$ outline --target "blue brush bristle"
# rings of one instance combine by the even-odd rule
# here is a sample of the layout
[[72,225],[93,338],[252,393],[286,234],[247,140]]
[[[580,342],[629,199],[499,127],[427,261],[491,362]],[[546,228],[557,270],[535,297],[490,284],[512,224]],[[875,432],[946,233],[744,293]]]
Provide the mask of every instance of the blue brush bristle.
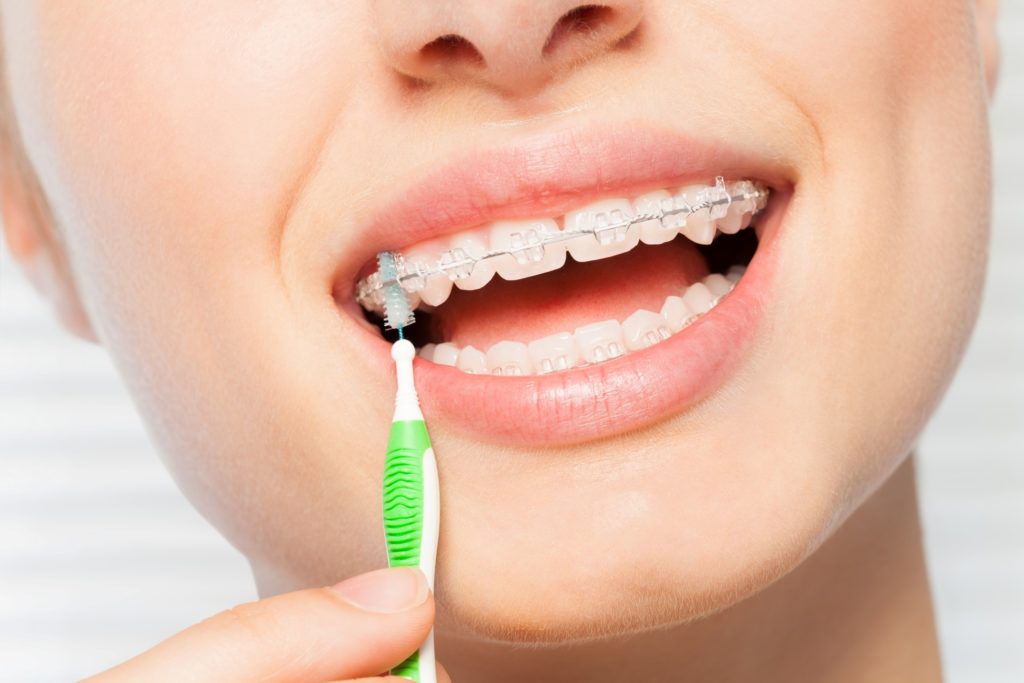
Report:
[[398,281],[399,273],[399,261],[400,257],[393,252],[385,252],[378,253],[377,259],[380,281],[385,284],[382,291],[383,295],[384,323],[386,328],[397,330],[400,338],[404,338],[403,328],[413,323],[415,319],[406,292]]

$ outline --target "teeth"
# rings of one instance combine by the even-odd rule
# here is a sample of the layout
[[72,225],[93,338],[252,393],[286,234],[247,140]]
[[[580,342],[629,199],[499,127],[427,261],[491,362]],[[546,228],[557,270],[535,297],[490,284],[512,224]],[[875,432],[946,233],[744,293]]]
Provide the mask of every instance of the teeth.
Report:
[[488,252],[488,245],[476,231],[470,230],[454,235],[450,241],[451,249],[442,256],[441,262],[443,270],[446,257],[450,257],[448,275],[459,289],[466,290],[474,290],[482,288],[491,280],[494,274],[494,263],[489,260],[480,260],[467,268],[465,261],[467,256],[477,260]]
[[544,238],[560,233],[556,222],[551,219],[539,219],[530,221],[502,221],[494,223],[490,229],[490,249],[494,251],[509,251],[513,253],[494,258],[494,268],[504,280],[515,280],[559,269],[565,264],[566,252],[564,244],[559,242],[542,244]]
[[661,314],[666,320],[671,332],[676,333],[685,327],[697,314],[689,308],[681,296],[668,296],[662,308]]
[[756,190],[754,184],[749,181],[738,181],[732,185],[728,195],[734,198],[729,205],[727,215],[717,221],[718,229],[725,234],[733,234],[750,225],[753,213],[756,209],[756,203],[754,197],[735,199],[747,195],[753,195]]
[[432,361],[433,359],[433,355],[437,345],[432,343],[428,343],[418,350],[418,355],[425,360]]
[[[452,280],[441,273],[436,273],[423,278],[419,295],[422,302],[432,306],[438,306],[444,303],[449,296],[452,288]],[[422,271],[426,268],[423,264],[436,262],[439,256],[445,249],[445,243],[438,241],[434,241],[409,250],[405,255],[405,259],[410,269]]]
[[730,267],[725,277],[734,284],[739,281],[739,280],[745,272],[745,267],[741,265],[735,265]]
[[715,298],[721,297],[731,291],[733,285],[725,276],[717,273],[713,273],[704,279],[704,284]]
[[[680,233],[698,244],[711,244],[717,232],[733,233],[750,225],[753,216],[767,205],[769,188],[749,180],[727,182],[718,176],[712,185],[687,185],[674,191],[658,190],[644,194],[632,202],[625,199],[604,200],[565,214],[561,225],[548,218],[519,221],[501,221],[412,248],[405,253],[400,272],[400,284],[410,295],[410,303],[414,306],[421,301],[428,306],[439,306],[449,298],[453,286],[466,290],[478,289],[490,282],[496,272],[505,280],[515,280],[555,270],[564,264],[566,251],[577,261],[589,261],[617,255],[631,250],[641,241],[652,245],[668,242]],[[357,283],[355,290],[356,299],[366,309],[379,314],[383,312],[382,288],[388,286],[375,271]]]
[[[637,225],[640,230],[640,240],[646,244],[653,245],[661,244],[672,240],[679,232],[675,216],[665,216],[664,218],[647,220]],[[675,207],[670,193],[665,190],[659,190],[640,196],[634,203],[635,215],[661,215],[666,207]]]
[[[713,185],[687,185],[672,192],[657,189],[633,200],[607,199],[565,214],[562,230],[554,219],[543,218],[521,221],[498,221],[483,229],[470,230],[419,245],[397,257],[397,282],[408,295],[410,305],[440,306],[450,297],[453,287],[471,291],[485,286],[496,274],[506,280],[516,280],[560,269],[569,253],[579,262],[602,259],[629,251],[642,241],[652,245],[666,243],[681,234],[697,244],[711,244],[717,232],[734,233],[749,226],[753,216],[767,205],[768,189],[745,179],[728,184],[719,176]],[[423,360],[456,368],[466,373],[511,376],[553,373],[602,362],[645,349],[683,330],[729,295],[746,270],[737,264],[724,273],[713,273],[687,287],[681,296],[668,295],[658,313],[641,308],[622,321],[608,320],[577,327],[574,333],[562,332],[527,343],[501,340],[484,352],[472,346],[460,348],[452,342],[428,343],[416,352]],[[396,285],[394,281],[382,282],[380,272],[373,272],[356,284],[356,299],[367,310],[382,314],[385,289]]]
[[576,329],[574,335],[576,343],[584,360],[590,363],[597,363],[623,355],[625,351],[625,345],[622,328],[617,320],[609,320],[587,325]]
[[[690,215],[681,229],[681,234],[697,244],[707,245],[712,242],[716,230],[714,222],[709,216],[709,212],[705,210],[696,212]],[[701,185],[692,185],[681,188],[675,195],[675,201],[677,205],[686,204],[690,206],[699,205],[707,199],[708,187]]]
[[[738,214],[743,214],[752,213],[759,208],[755,199],[751,198],[737,200],[732,203],[730,207],[730,211]],[[752,195],[756,192],[756,188],[753,182],[746,180],[742,180],[734,183],[732,191],[733,195]]]
[[722,233],[729,234],[734,234],[743,228],[748,226],[751,219],[751,214],[743,213],[738,213],[731,210],[726,217],[718,220],[717,227]]
[[472,374],[486,374],[488,371],[485,354],[478,350],[472,346],[467,346],[459,351],[456,367],[464,372]]
[[545,374],[574,367],[579,359],[579,352],[572,334],[566,332],[553,335],[532,342],[526,347],[534,370],[537,374]]
[[437,364],[451,366],[456,366],[460,352],[459,348],[454,343],[446,342],[436,345],[433,351],[431,361]]
[[642,309],[629,316],[623,323],[621,327],[626,346],[631,351],[641,350],[668,338],[671,334],[666,318],[661,314]]
[[357,300],[367,309],[378,312],[382,312],[384,299],[384,291],[381,287],[381,277],[379,272],[374,272],[358,283],[357,290]]
[[453,286],[453,282],[445,276],[439,274],[435,274],[426,278],[424,287],[419,293],[419,297],[423,303],[433,306],[438,306],[444,303],[450,295]]
[[[516,280],[557,270],[565,264],[567,253],[581,263],[626,253],[642,242],[653,245],[669,242],[680,234],[697,244],[710,245],[718,232],[730,234],[750,226],[753,216],[767,206],[769,189],[748,179],[727,183],[719,176],[712,185],[686,185],[673,191],[656,189],[632,200],[606,199],[565,214],[561,224],[548,218],[499,222],[414,246],[396,257],[397,283],[407,294],[410,305],[440,306],[448,300],[454,286],[466,291],[482,288],[497,274],[505,280]],[[665,299],[659,313],[640,308],[623,321],[608,320],[577,327],[574,333],[562,332],[529,342],[499,341],[484,352],[472,346],[461,348],[450,342],[425,344],[417,353],[422,360],[456,368],[466,373],[508,376],[546,374],[598,363],[648,348],[681,331],[726,298],[745,273],[745,266],[732,266],[725,274],[712,274]],[[377,270],[355,284],[355,297],[365,310],[383,315],[386,291],[397,284],[393,279],[385,282]]]
[[704,283],[697,282],[688,287],[682,298],[688,309],[692,311],[697,315],[704,313],[712,307],[715,298]]
[[474,263],[474,257],[470,255],[468,251],[460,247],[454,247],[443,252],[439,260],[439,266],[440,272],[446,275],[450,280],[455,281],[463,280],[469,277],[474,270],[474,265],[480,265]]
[[732,201],[723,178],[719,176],[716,180],[715,186],[711,188],[705,188],[702,194],[702,200],[711,204],[708,213],[709,219],[713,222],[725,217],[727,214]]
[[510,341],[503,341],[491,346],[486,355],[486,364],[488,369],[492,374],[514,376],[526,374],[531,374],[532,366],[527,350],[526,344]]
[[628,252],[639,243],[639,230],[628,227],[633,215],[633,208],[629,201],[624,199],[610,199],[594,203],[581,209],[567,213],[565,217],[565,230],[594,230],[594,235],[583,235],[569,241],[568,251],[576,261],[592,261]]

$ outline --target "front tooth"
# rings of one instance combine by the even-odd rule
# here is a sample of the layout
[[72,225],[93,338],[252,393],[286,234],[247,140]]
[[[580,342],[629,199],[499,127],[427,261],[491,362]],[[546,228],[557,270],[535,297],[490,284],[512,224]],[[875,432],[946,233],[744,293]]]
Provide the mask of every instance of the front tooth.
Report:
[[[694,211],[687,218],[685,226],[681,229],[681,233],[693,242],[706,245],[712,242],[716,230],[714,222],[709,218],[709,211],[706,207]],[[685,202],[690,206],[696,207],[706,200],[707,187],[703,185],[692,185],[681,188],[675,195],[677,203]]]
[[634,205],[635,215],[654,215],[659,217],[639,223],[634,229],[639,228],[641,241],[650,245],[662,244],[671,240],[679,233],[677,216],[671,216],[661,217],[665,208],[674,208],[674,204],[670,193],[665,190],[659,190],[643,195],[635,200]]
[[683,298],[675,295],[666,298],[661,311],[662,316],[666,319],[671,332],[676,333],[688,325],[696,313],[689,308]]
[[546,245],[542,243],[546,238],[559,233],[557,222],[551,219],[538,219],[527,221],[500,221],[493,224],[490,229],[490,250],[495,251],[513,251],[511,255],[505,255],[493,258],[495,271],[505,280],[515,280],[559,269],[564,265],[566,254],[564,243],[554,242]]
[[574,335],[577,347],[583,359],[590,363],[596,363],[620,356],[625,352],[625,347],[621,325],[615,319],[601,322],[593,323],[576,329]]
[[535,372],[539,374],[544,374],[561,370],[566,370],[575,366],[579,358],[579,352],[572,334],[566,332],[548,336],[530,343],[526,347]]
[[[463,348],[459,351],[456,367],[462,371],[471,374],[485,374],[488,372],[485,354],[474,347],[470,345]],[[435,349],[435,358],[437,353]]]
[[666,318],[662,314],[640,309],[627,318],[622,324],[622,332],[626,346],[629,350],[636,351],[646,348],[668,338],[671,334]]
[[491,280],[494,274],[494,267],[492,259],[479,260],[470,268],[463,265],[461,258],[469,257],[475,259],[481,258],[488,250],[488,244],[478,231],[470,230],[455,235],[450,239],[450,250],[441,256],[441,266],[444,271],[446,257],[454,258],[453,265],[449,270],[449,278],[453,280],[456,286],[463,290],[474,290],[482,288]]
[[579,210],[569,212],[565,216],[565,230],[594,230],[594,235],[586,234],[569,240],[568,251],[576,261],[592,261],[628,252],[639,243],[639,231],[634,227],[629,226],[633,213],[632,205],[626,199],[610,199],[594,203]]
[[433,343],[428,343],[418,350],[418,355],[425,360],[432,361],[434,352],[437,345]]
[[714,297],[709,289],[700,281],[689,286],[682,298],[687,307],[696,314],[699,315],[704,313],[711,308],[714,302]]
[[713,273],[704,278],[704,283],[715,298],[721,297],[730,292],[732,288],[732,284],[724,275],[717,273]]
[[526,374],[530,374],[532,365],[527,352],[527,347],[524,343],[509,341],[501,341],[490,347],[486,354],[486,364],[489,371],[493,374],[514,376]]
[[434,349],[432,354],[431,361],[436,364],[451,366],[456,366],[460,353],[460,349],[454,344],[446,341],[445,343],[437,344]]

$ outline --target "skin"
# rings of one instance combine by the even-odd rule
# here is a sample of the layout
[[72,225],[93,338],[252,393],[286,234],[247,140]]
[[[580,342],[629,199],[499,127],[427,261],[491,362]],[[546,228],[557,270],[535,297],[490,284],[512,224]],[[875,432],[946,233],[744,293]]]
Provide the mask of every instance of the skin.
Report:
[[[908,453],[955,371],[978,310],[989,219],[988,101],[997,72],[994,3],[958,1],[610,2],[589,33],[568,32],[547,57],[540,48],[571,3],[376,2],[0,2],[7,91],[0,200],[8,246],[72,332],[108,348],[182,491],[249,559],[263,597],[323,585],[382,565],[379,507],[380,463],[393,400],[380,368],[365,359],[330,294],[335,263],[324,256],[359,243],[359,226],[401,188],[466,147],[489,149],[550,127],[636,119],[768,147],[790,174],[795,190],[779,246],[775,292],[752,353],[709,400],[641,431],[542,451],[470,440],[432,420],[444,498],[437,590],[437,650],[456,680],[819,680],[940,680]],[[133,673],[154,676],[236,632],[233,620],[215,623]],[[312,620],[304,638],[360,637],[370,622]],[[484,60],[465,47],[424,63],[419,49],[446,34],[461,34]],[[266,680],[318,680],[372,674],[338,664]],[[381,634],[362,642],[398,658],[416,644]],[[309,603],[277,598],[256,615],[306,613]],[[250,680],[230,662],[209,680]],[[240,653],[258,650],[267,639],[241,637]],[[253,618],[258,633],[284,621]]]

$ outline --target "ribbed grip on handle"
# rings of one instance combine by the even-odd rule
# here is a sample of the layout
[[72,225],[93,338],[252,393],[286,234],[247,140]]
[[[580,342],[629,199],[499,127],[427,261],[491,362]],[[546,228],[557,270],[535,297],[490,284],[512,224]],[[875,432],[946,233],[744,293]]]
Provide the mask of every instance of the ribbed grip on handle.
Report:
[[[383,516],[389,566],[419,566],[423,549],[424,513],[424,456],[432,446],[423,420],[401,420],[393,423],[389,439],[384,470],[383,489]],[[420,651],[418,650],[391,671],[392,675],[403,677],[418,682],[423,680],[420,669]]]
[[386,456],[383,485],[383,512],[385,535],[390,566],[416,566],[420,558],[423,524],[423,454],[431,446],[424,422],[418,420],[393,422]]

